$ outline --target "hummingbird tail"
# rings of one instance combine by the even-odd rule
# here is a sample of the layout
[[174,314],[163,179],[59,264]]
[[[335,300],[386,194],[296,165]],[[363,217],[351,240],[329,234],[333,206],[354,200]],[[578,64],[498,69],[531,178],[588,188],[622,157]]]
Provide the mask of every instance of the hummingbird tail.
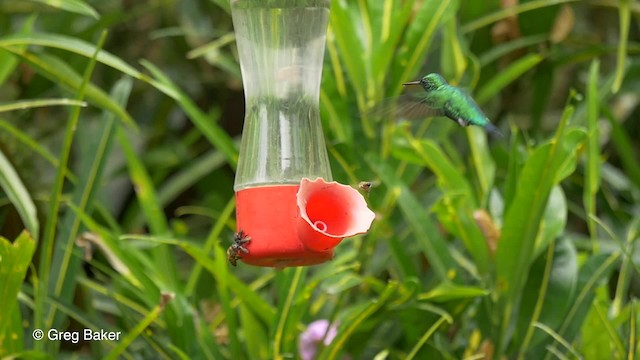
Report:
[[486,130],[490,135],[494,136],[492,137],[503,138],[504,137],[502,133],[497,127],[490,123],[488,123],[484,126]]

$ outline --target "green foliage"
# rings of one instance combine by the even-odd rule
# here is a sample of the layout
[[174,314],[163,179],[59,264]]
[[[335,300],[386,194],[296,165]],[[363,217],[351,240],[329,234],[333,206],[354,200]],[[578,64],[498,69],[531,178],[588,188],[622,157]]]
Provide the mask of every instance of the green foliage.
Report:
[[[640,40],[636,31],[638,7],[633,1],[599,2],[531,0],[504,9],[500,1],[372,0],[332,0],[320,99],[320,109],[335,180],[353,185],[365,179],[376,184],[366,198],[377,217],[369,233],[341,243],[333,261],[310,268],[270,269],[228,265],[225,252],[235,231],[233,182],[243,109],[240,74],[228,1],[172,2],[0,1],[0,303],[0,357],[53,358],[76,356],[99,358],[300,359],[299,336],[313,320],[326,319],[338,327],[336,337],[326,345],[317,344],[317,359],[492,358],[544,359],[561,358],[610,359],[640,357],[638,338],[640,279],[639,215],[640,183],[636,116],[640,110]],[[440,72],[452,83],[468,89],[507,136],[493,140],[477,127],[463,129],[441,117],[410,124],[372,115],[374,104],[402,93],[402,84],[430,72]],[[111,331],[121,333],[120,339],[88,342],[33,340],[34,329]]]

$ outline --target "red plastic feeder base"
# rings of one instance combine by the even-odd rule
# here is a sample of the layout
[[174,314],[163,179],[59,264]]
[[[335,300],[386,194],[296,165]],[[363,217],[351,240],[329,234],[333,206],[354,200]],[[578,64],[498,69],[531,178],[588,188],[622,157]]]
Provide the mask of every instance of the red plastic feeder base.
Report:
[[296,197],[300,185],[276,185],[243,189],[236,193],[236,215],[238,231],[242,230],[246,235],[251,237],[251,241],[244,246],[249,250],[249,254],[242,254],[241,261],[251,265],[279,268],[312,265],[330,261],[333,257],[333,249],[326,251],[313,251],[304,246],[299,238],[298,225],[300,218]]

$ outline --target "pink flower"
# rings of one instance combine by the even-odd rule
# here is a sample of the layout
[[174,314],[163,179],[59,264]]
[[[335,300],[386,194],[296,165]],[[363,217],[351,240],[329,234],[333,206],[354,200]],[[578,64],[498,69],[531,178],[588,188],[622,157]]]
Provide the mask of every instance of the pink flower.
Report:
[[321,319],[323,320],[317,320],[310,323],[305,331],[300,335],[299,342],[299,349],[300,355],[303,360],[315,360],[318,348],[318,344],[321,342],[326,346],[330,344],[337,335],[337,324],[330,324],[328,320]]

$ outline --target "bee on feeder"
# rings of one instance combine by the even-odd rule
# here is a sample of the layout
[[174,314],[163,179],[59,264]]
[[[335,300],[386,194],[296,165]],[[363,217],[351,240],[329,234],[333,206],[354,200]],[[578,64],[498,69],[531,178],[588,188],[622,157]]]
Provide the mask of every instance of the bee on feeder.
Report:
[[242,259],[241,253],[248,254],[250,251],[243,246],[247,243],[251,241],[251,237],[247,236],[241,229],[239,232],[235,233],[234,237],[233,242],[227,250],[227,258],[231,265],[237,266],[237,260]]
[[358,187],[362,190],[368,195],[373,187],[377,186],[379,184],[369,181],[361,181],[360,183],[359,181]]

